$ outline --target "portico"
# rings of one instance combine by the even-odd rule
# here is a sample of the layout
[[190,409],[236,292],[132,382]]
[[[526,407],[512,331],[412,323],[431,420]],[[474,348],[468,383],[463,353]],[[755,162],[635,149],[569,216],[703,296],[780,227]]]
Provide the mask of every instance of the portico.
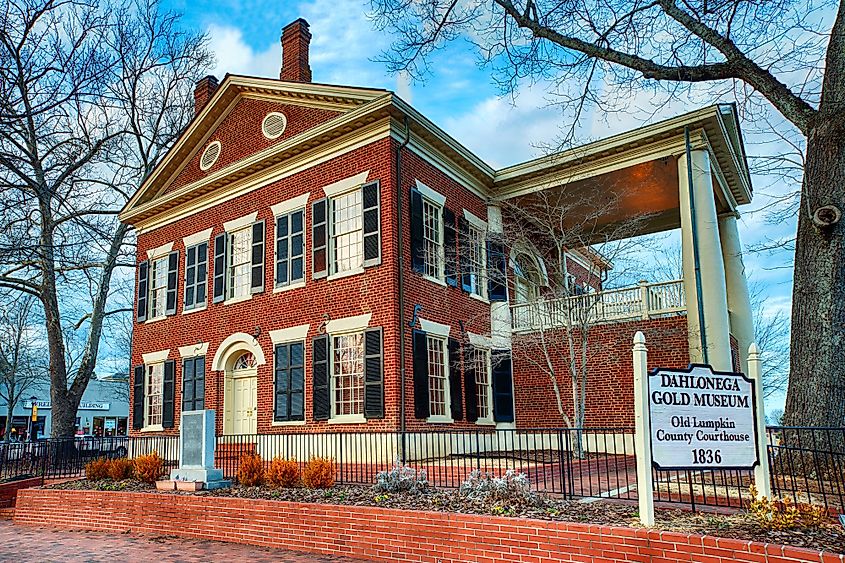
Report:
[[[623,238],[680,228],[682,245],[682,295],[650,297],[664,288],[632,288],[630,312],[615,299],[613,312],[617,318],[686,313],[690,362],[711,364],[715,370],[731,370],[734,365],[745,366],[748,347],[754,339],[753,320],[737,226],[738,206],[751,201],[752,189],[736,113],[733,105],[717,105],[574,149],[501,170],[496,175],[494,191],[503,210],[511,203],[523,204],[533,198],[553,198],[571,212],[574,222],[582,219],[578,209],[604,205],[602,215],[595,217],[592,233],[597,241],[617,236]],[[735,339],[740,357],[732,358],[731,336]],[[519,320],[515,315],[510,321],[515,328]],[[603,292],[592,298],[602,302],[602,297]],[[565,230],[568,218],[561,220]]]

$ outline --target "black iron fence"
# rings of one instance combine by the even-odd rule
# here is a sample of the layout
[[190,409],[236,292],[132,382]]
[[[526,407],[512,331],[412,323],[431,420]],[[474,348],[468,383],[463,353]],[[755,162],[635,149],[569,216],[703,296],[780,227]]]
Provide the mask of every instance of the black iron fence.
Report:
[[[303,467],[311,457],[330,458],[338,484],[373,484],[379,472],[389,470],[398,459],[419,470],[424,470],[431,486],[457,489],[473,470],[503,476],[509,471],[526,474],[533,491],[570,498],[605,498],[632,501],[637,499],[633,428],[534,429],[502,430],[481,427],[471,430],[437,430],[422,432],[337,432],[319,433],[291,432],[271,434],[217,436],[214,461],[228,479],[236,477],[242,454],[258,453],[267,465],[275,457],[294,459]],[[768,427],[768,456],[773,494],[824,505],[837,514],[845,511],[845,428]],[[171,469],[179,466],[179,438],[175,436],[46,440],[30,443],[0,445],[0,480],[26,475],[42,476],[48,479],[83,475],[85,464],[96,457],[134,457],[156,451]],[[653,471],[656,502],[702,506],[740,507],[747,504],[754,475],[749,471]]]

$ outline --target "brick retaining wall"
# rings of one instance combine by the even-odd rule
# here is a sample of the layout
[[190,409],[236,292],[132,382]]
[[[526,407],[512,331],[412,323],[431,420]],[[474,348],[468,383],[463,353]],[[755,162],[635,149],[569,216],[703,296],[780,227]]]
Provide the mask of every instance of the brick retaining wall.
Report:
[[367,507],[322,505],[219,497],[138,493],[28,489],[20,492],[14,520],[17,524],[54,526],[60,528],[176,535],[355,557],[384,562],[477,563],[512,562],[550,563],[559,561],[668,563],[678,561],[709,563],[748,562],[773,563],[843,563],[843,556],[784,546],[651,530],[462,514],[396,510]]

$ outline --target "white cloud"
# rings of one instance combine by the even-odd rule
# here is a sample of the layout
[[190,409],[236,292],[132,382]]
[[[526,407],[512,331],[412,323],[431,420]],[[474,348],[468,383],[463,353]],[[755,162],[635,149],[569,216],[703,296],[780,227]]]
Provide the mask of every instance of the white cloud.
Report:
[[211,72],[220,78],[227,73],[266,77],[278,77],[281,61],[281,47],[279,42],[260,51],[256,51],[245,42],[241,30],[225,25],[211,24],[207,31],[211,39],[210,48],[217,58],[217,64]]

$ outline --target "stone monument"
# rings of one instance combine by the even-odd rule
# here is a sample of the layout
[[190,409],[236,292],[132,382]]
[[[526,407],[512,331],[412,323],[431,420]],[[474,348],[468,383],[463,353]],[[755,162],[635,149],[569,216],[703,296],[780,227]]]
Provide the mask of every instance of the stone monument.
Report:
[[191,481],[204,482],[206,490],[229,487],[231,482],[223,479],[223,471],[214,467],[215,431],[215,412],[212,408],[207,410],[187,411],[181,413],[180,434],[180,467],[171,471],[171,480],[178,481]]

